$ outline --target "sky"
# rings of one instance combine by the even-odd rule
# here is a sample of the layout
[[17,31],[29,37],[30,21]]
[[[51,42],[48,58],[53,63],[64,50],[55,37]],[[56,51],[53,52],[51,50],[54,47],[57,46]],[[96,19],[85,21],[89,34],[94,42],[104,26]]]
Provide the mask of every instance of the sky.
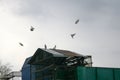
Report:
[[[119,64],[120,58],[120,8],[119,10],[120,4],[120,0],[0,0],[0,54],[0,60],[4,63],[9,63],[13,66],[13,70],[21,70],[23,64],[26,58],[32,56],[38,48],[44,48],[45,43],[46,44],[48,48],[53,48],[56,44],[56,48],[59,49],[69,50],[75,52],[85,55],[91,55],[92,57],[93,62],[93,66],[102,67],[119,67],[120,69],[120,62]],[[31,25],[32,26],[36,29],[35,30],[31,32],[30,29]],[[70,35],[70,34],[74,34],[72,33],[76,33],[73,40]],[[78,18],[80,20],[78,24],[75,24],[75,22]],[[25,45],[23,47],[19,45],[19,41]]]

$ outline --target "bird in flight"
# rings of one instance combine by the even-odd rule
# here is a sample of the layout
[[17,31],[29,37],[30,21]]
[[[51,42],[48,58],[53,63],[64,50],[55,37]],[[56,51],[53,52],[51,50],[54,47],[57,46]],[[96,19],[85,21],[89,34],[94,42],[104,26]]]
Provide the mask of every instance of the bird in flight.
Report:
[[23,44],[19,42],[20,45],[23,46],[25,46]]
[[52,48],[55,49],[56,49],[56,45]]
[[70,35],[72,36],[70,37],[75,38],[73,37],[77,34],[75,33],[74,33]]
[[75,21],[75,23],[76,25],[79,21],[79,19]]
[[31,26],[30,31],[34,31],[35,28]]

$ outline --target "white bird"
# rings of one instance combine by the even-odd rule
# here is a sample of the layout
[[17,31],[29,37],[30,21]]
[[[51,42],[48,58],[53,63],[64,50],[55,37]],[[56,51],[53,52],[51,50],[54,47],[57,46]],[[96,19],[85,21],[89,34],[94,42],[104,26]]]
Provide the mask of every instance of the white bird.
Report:
[[34,31],[35,27],[34,29],[31,25],[30,31]]
[[75,21],[75,23],[76,25],[79,21],[79,19]]
[[77,34],[75,33],[74,33],[70,35],[72,36],[70,37],[75,38],[73,37]]
[[56,45],[52,48],[55,49],[56,49]]
[[23,46],[25,46],[23,44],[19,42],[20,45]]
[[47,45],[45,43],[44,47],[46,51],[47,48]]

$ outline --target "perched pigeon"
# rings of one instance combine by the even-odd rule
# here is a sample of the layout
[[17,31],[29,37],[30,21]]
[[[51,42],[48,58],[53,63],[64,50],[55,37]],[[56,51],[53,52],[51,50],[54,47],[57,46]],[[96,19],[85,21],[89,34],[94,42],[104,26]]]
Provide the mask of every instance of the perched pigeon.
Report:
[[45,43],[44,47],[46,51],[47,48],[47,45]]
[[56,49],[56,45],[52,48],[55,49]]
[[79,21],[79,19],[75,21],[75,23],[76,25]]
[[18,43],[22,46],[25,46],[21,43]]
[[30,31],[34,31],[35,28],[33,28],[32,25]]
[[70,35],[72,36],[70,37],[75,38],[73,37],[77,34],[75,33],[74,33]]

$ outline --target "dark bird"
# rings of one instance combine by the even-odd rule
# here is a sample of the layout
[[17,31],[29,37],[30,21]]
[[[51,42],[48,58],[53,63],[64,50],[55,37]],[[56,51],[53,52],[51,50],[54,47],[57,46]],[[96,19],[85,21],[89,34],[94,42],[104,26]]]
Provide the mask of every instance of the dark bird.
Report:
[[79,19],[75,21],[75,23],[76,25],[79,21]]
[[23,46],[25,46],[23,44],[19,42],[20,45]]
[[52,48],[55,49],[56,49],[56,45]]
[[77,34],[75,33],[74,33],[70,35],[72,36],[70,37],[75,38],[73,37]]
[[46,51],[47,48],[47,45],[45,43],[44,47]]
[[35,27],[34,29],[31,25],[30,31],[34,31]]

